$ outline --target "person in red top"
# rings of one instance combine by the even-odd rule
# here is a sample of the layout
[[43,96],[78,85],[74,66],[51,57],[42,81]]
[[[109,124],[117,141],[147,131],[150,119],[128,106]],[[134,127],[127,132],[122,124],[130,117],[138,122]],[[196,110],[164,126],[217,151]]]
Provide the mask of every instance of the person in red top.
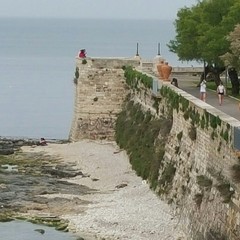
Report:
[[81,58],[85,58],[86,56],[86,50],[85,49],[81,49],[79,53],[79,57]]

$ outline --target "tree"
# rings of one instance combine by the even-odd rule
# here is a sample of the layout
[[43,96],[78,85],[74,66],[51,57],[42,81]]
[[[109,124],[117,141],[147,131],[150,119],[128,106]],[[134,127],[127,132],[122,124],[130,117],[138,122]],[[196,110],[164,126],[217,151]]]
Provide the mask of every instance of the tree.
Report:
[[211,72],[217,86],[220,80],[220,74],[225,70],[224,61],[219,57],[229,51],[230,44],[226,37],[234,28],[236,23],[240,22],[240,7],[239,0],[204,0],[198,2],[196,5],[190,8],[183,8],[178,11],[176,20],[175,21],[176,34],[175,39],[170,41],[168,45],[170,50],[178,55],[179,60],[190,61],[195,60],[202,63],[206,62],[207,69],[205,69],[205,74]]
[[228,52],[221,56],[220,57],[228,68],[228,72],[231,82],[232,86],[232,94],[235,95],[239,94],[239,90],[240,86],[237,72],[238,73],[240,69],[240,57],[239,59],[240,53],[240,24],[237,24],[235,28],[227,37],[227,39],[230,43],[230,45],[229,52]]

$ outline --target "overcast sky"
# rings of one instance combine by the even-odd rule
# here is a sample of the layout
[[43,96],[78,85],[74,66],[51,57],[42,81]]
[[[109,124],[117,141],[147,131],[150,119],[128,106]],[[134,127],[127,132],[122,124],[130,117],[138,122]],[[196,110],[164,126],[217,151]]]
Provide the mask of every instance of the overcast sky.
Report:
[[138,19],[175,19],[177,11],[185,6],[190,7],[196,4],[198,0],[0,0],[0,17],[49,17],[84,18],[116,18],[127,19],[131,18]]

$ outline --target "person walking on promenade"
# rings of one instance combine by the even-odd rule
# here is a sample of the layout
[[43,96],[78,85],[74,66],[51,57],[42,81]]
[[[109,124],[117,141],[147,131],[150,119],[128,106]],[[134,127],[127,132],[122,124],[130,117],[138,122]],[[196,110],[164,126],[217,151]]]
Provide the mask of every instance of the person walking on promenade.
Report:
[[200,84],[200,98],[202,101],[206,102],[206,80],[203,79]]
[[220,83],[217,88],[217,90],[219,105],[221,106],[223,102],[223,98],[225,93],[225,88],[221,80]]

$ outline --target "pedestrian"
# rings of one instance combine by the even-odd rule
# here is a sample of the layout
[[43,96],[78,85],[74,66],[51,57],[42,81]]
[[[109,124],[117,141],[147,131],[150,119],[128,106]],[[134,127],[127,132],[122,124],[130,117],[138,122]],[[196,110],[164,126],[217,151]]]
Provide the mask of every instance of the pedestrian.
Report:
[[203,79],[200,84],[200,99],[205,102],[206,100],[206,81],[207,80]]
[[225,88],[221,80],[217,88],[217,90],[219,105],[221,106],[223,102],[223,98],[225,93]]
[[178,86],[178,82],[177,78],[173,78],[171,82],[171,84],[177,87],[180,87]]

